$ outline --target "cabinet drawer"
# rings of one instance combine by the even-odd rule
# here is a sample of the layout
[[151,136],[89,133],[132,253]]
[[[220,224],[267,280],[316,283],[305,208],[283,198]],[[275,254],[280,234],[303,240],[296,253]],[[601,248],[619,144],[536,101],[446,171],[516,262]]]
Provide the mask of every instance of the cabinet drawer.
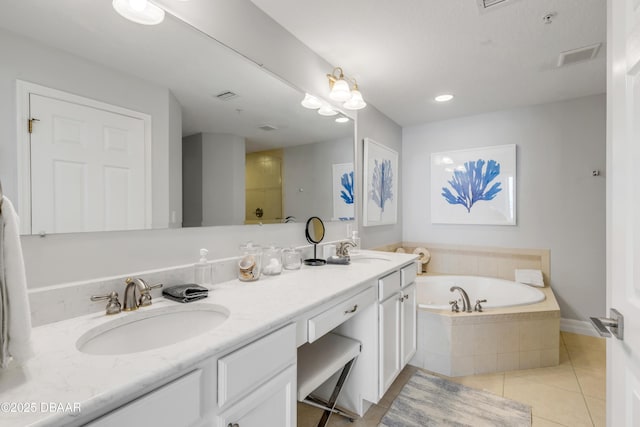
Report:
[[313,342],[321,337],[359,312],[364,308],[375,301],[375,288],[370,287],[365,290],[350,298],[339,303],[322,313],[308,320],[308,341]]
[[400,273],[401,272],[397,271],[378,280],[379,290],[379,301],[383,301],[391,295],[399,290],[401,286],[400,283]]
[[295,324],[291,324],[232,353],[218,360],[218,405],[221,407],[254,389],[296,361],[296,329]]
[[411,264],[401,269],[401,287],[403,288],[413,283],[417,276],[417,272],[415,264]]
[[202,370],[198,369],[131,402],[86,425],[92,427],[116,427],[130,425],[152,425],[156,427],[186,427],[194,425],[201,418],[201,384]]

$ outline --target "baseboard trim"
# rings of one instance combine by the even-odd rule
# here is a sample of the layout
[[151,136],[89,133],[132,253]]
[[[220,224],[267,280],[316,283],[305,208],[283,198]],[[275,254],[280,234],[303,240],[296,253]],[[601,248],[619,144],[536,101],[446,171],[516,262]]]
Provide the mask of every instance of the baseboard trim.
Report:
[[590,322],[572,319],[560,318],[560,330],[566,332],[591,336],[600,337]]

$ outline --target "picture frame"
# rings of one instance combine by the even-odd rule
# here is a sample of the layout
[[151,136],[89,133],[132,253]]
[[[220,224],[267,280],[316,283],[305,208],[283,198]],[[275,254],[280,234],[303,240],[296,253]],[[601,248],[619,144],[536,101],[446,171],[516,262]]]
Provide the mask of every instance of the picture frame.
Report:
[[351,161],[350,163],[341,163],[332,165],[332,189],[333,211],[333,216],[332,220],[337,221],[343,221],[354,220],[355,216],[355,194],[354,165]]
[[476,224],[499,225],[516,225],[516,144],[511,144],[433,153],[431,155],[430,207],[432,224]]
[[400,175],[398,165],[398,153],[390,148],[369,138],[364,138],[363,187],[363,226],[376,226],[397,223],[398,191],[398,180]]

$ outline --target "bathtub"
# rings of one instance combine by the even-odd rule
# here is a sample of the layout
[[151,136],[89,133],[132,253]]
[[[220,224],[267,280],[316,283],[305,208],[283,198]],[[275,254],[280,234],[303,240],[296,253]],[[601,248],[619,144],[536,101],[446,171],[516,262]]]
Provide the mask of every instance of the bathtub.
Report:
[[[551,288],[535,288],[502,279],[471,276],[444,275],[440,276],[420,276],[416,277],[417,293],[417,351],[410,364],[447,376],[460,376],[553,366],[559,364],[559,335],[560,311]],[[450,286],[460,286],[467,292],[473,308],[477,299],[488,299],[483,305],[484,312],[451,312],[448,301],[459,298],[459,292],[451,293]]]
[[483,309],[500,308],[534,304],[545,300],[545,294],[539,289],[516,282],[496,278],[473,276],[455,276],[444,275],[440,276],[424,276],[416,278],[417,288],[417,303],[420,308],[435,309],[450,309],[449,301],[459,298],[459,293],[450,291],[451,286],[458,286],[464,289],[468,295],[471,305],[475,305],[476,300],[486,299],[487,303],[482,303]]

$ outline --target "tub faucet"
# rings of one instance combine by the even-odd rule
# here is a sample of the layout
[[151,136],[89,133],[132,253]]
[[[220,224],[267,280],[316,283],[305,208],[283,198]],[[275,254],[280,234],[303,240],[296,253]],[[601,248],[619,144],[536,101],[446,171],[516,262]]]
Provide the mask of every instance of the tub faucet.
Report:
[[161,284],[150,286],[141,278],[126,278],[126,286],[124,296],[124,305],[122,309],[125,311],[133,311],[138,309],[138,307],[151,305],[152,301],[150,290],[156,288],[164,286]]
[[450,289],[451,292],[455,292],[453,291],[458,290],[461,296],[463,305],[462,306],[462,311],[465,312],[472,312],[472,309],[470,305],[470,301],[468,296],[464,289],[458,286],[452,286]]

